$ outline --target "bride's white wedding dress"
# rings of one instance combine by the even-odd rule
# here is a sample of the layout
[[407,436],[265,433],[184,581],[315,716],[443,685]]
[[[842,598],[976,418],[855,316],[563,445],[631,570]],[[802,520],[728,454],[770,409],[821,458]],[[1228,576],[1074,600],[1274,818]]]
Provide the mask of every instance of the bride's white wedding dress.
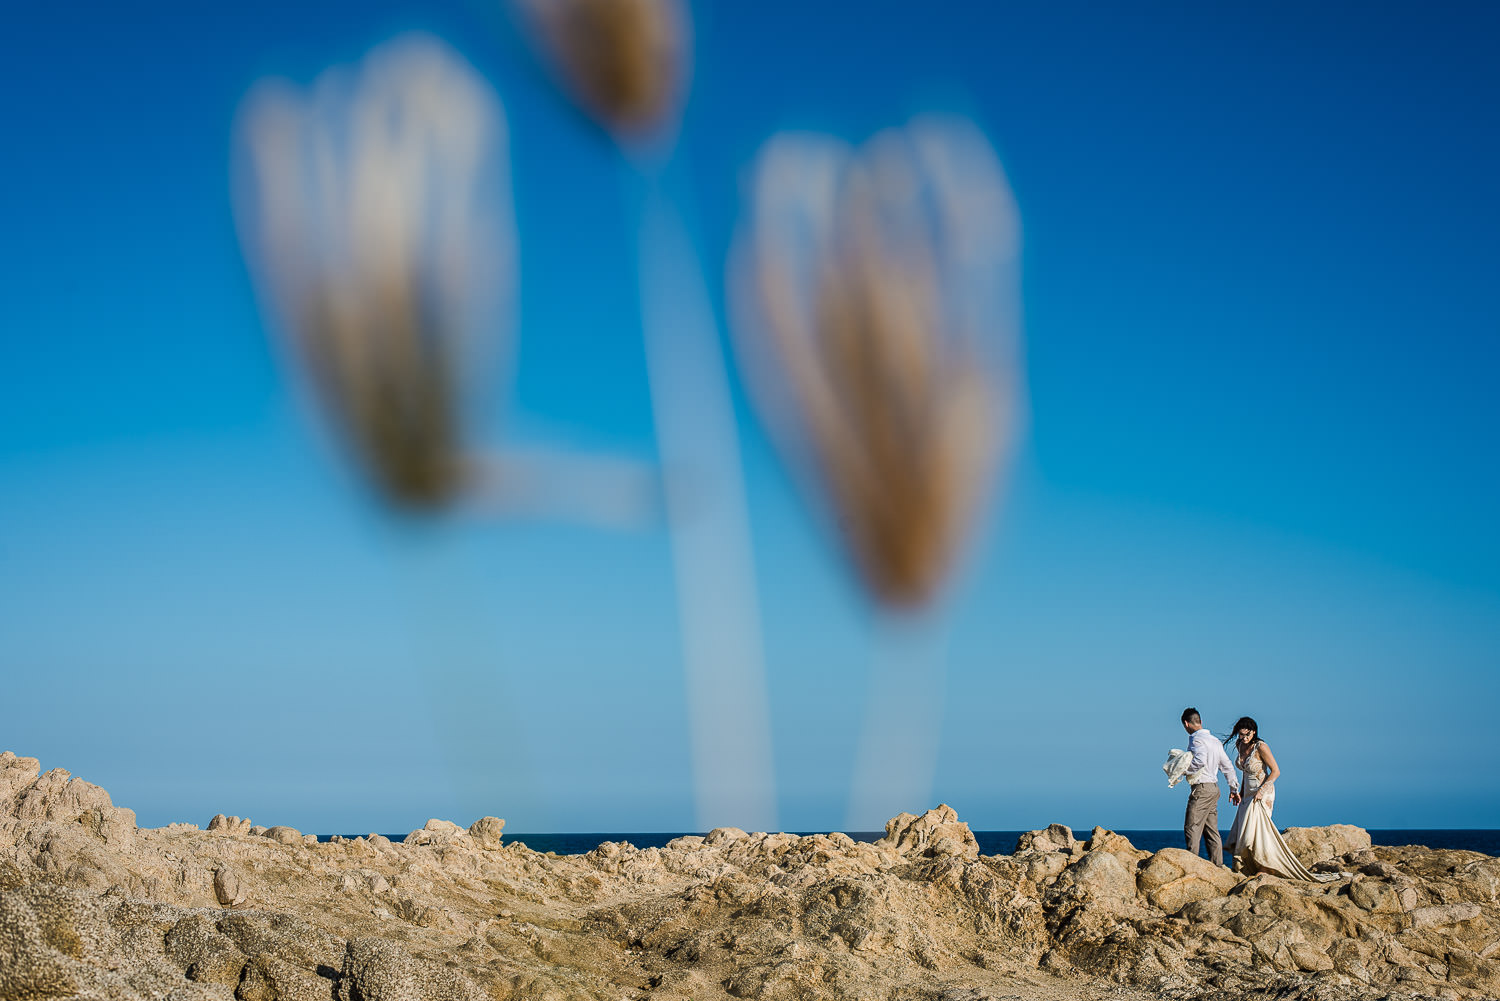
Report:
[[1259,741],[1246,756],[1242,751],[1236,762],[1242,773],[1241,801],[1225,847],[1232,847],[1235,870],[1251,875],[1262,872],[1289,879],[1324,882],[1339,879],[1338,874],[1314,874],[1302,865],[1286,844],[1272,820],[1275,792],[1274,784],[1267,788],[1266,794],[1259,800],[1254,799],[1267,773],[1259,755]]

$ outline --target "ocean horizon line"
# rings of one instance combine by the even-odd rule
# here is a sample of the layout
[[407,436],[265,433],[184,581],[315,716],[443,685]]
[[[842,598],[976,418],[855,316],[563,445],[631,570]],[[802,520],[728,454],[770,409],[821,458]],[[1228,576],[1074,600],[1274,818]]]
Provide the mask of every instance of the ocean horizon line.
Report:
[[[627,843],[639,849],[660,848],[679,837],[703,837],[709,832],[691,831],[505,832],[503,841],[508,844],[520,843],[535,851],[563,855],[585,854],[605,843]],[[1484,828],[1365,828],[1373,844],[1389,847],[1420,845],[1428,848],[1475,851],[1488,855],[1500,855],[1500,829]],[[1181,829],[1121,829],[1111,829],[1128,839],[1138,849],[1154,852],[1166,847],[1182,847],[1183,833]],[[982,855],[1010,855],[1022,833],[1040,828],[973,830]],[[855,841],[874,842],[885,835],[880,831],[799,831],[777,832],[802,837],[820,834],[843,833]],[[352,839],[369,835],[320,835],[318,841],[326,842],[336,837]],[[381,835],[394,842],[402,842],[407,833]],[[1077,835],[1093,829],[1069,828]]]

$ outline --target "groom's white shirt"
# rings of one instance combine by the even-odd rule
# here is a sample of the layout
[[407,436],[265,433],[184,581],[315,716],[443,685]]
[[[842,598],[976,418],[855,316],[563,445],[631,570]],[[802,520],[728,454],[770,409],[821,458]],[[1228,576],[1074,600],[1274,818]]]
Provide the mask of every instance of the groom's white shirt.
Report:
[[1189,749],[1192,753],[1192,762],[1189,768],[1189,782],[1193,785],[1217,782],[1216,770],[1224,772],[1232,792],[1238,792],[1239,786],[1233,766],[1222,745],[1206,727],[1193,732],[1189,738]]

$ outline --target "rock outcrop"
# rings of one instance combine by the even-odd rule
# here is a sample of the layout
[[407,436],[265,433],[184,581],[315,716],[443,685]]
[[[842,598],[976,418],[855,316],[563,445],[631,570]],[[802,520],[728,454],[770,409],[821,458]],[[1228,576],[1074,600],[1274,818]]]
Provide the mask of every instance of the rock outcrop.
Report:
[[967,824],[959,821],[956,812],[948,805],[942,804],[918,817],[904,812],[886,823],[886,836],[876,842],[876,846],[893,848],[904,855],[919,854],[926,857],[950,857],[977,858],[979,854],[978,843]]
[[503,820],[483,817],[468,827],[433,819],[399,844],[377,836],[319,842],[290,828],[254,829],[238,817],[141,831],[102,789],[9,753],[0,756],[0,999],[18,998],[333,999],[555,999],[913,999],[917,1001],[994,1001],[998,999],[1299,998],[1309,1001],[1500,997],[1500,859],[1469,852],[1374,847],[1358,828],[1311,828],[1291,836],[1341,877],[1326,884],[1294,883],[1263,874],[1246,880],[1176,848],[1148,854],[1103,828],[1081,841],[1060,824],[1022,836],[1012,856],[980,856],[972,833],[949,806],[896,817],[873,845],[838,834],[799,836],[722,828],[654,849],[609,842],[580,857],[547,855],[502,840]]

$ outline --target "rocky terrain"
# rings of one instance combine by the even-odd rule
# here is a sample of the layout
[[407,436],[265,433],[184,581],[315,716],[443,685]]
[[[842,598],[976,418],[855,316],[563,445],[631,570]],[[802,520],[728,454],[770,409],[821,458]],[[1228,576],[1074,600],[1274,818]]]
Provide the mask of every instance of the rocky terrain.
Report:
[[390,1001],[494,999],[903,999],[941,1001],[1021,999],[1458,998],[1500,998],[1500,859],[1470,852],[1376,847],[1358,827],[1291,829],[1287,837],[1304,861],[1344,875],[1327,884],[1298,884],[1263,875],[1245,879],[1174,848],[1147,855],[1116,834],[1097,828],[1083,842],[1059,825],[1024,835],[1010,856],[981,857],[969,828],[947,807],[892,819],[881,842],[862,845],[841,834],[802,837],[724,829],[645,850],[611,842],[581,857],[544,854],[502,840],[504,821],[485,817],[467,828],[435,819],[399,844],[378,836],[321,843],[288,827],[255,827],[236,817],[144,830],[99,787],[7,752],[0,756],[0,999],[104,998]]

